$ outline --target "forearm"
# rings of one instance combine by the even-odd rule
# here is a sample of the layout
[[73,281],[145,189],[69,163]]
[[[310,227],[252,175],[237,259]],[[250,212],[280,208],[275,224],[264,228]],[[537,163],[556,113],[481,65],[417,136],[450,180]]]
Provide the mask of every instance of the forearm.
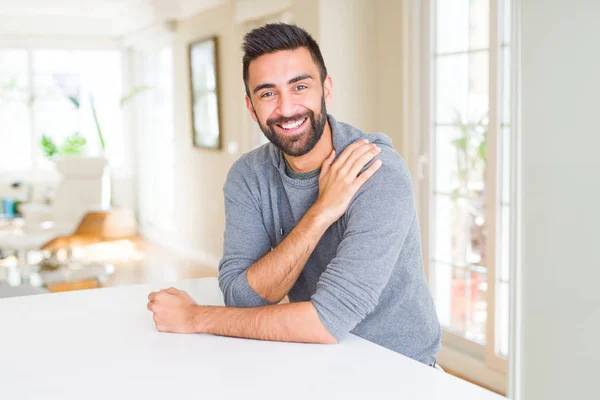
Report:
[[285,297],[294,284],[311,254],[330,224],[321,217],[316,207],[312,207],[280,244],[250,267],[247,272],[248,283],[253,290],[263,298],[271,302],[278,302]]
[[218,307],[206,306],[197,306],[194,322],[195,331],[199,333],[208,333],[217,335],[276,341],[312,343],[333,344],[338,342],[326,329],[321,322],[316,310],[311,302],[298,302],[300,303],[285,304],[251,308]]

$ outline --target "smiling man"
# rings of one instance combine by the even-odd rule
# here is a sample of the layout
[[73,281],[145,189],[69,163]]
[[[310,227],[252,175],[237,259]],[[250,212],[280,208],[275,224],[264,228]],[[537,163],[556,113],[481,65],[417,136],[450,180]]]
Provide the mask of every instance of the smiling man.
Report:
[[[332,82],[317,44],[307,32],[295,25],[270,24],[247,33],[244,41],[243,76],[246,88],[246,106],[270,143],[242,156],[231,168],[224,187],[226,223],[223,256],[219,268],[219,281],[227,307],[198,306],[188,294],[172,288],[149,294],[148,307],[160,332],[205,333],[268,340],[320,343],[337,343],[349,332],[427,364],[434,365],[434,354],[439,350],[441,333],[433,302],[423,272],[419,229],[409,172],[404,162],[394,150],[388,137],[382,134],[367,134],[352,126],[335,120],[326,110],[332,99]],[[287,294],[290,304],[278,304]]]

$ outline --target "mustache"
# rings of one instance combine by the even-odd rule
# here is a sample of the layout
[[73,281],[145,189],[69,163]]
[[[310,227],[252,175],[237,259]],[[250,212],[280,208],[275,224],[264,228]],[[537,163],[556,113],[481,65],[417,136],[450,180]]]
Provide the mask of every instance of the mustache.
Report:
[[280,125],[283,124],[290,122],[296,121],[300,119],[307,118],[311,118],[311,121],[314,116],[314,112],[310,111],[308,111],[302,114],[297,114],[293,116],[289,117],[284,117],[273,119],[269,119],[265,122],[267,122],[267,126],[271,127],[276,124]]

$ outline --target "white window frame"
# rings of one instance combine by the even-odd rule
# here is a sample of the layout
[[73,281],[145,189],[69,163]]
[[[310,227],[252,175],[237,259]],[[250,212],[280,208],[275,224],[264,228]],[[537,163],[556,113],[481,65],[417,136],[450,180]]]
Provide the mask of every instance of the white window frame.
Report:
[[[488,166],[485,180],[487,193],[489,197],[487,220],[494,229],[489,229],[486,252],[490,260],[486,266],[488,278],[486,344],[482,345],[450,331],[443,330],[442,349],[437,356],[441,365],[466,378],[501,393],[508,393],[508,360],[496,354],[496,296],[495,289],[496,283],[497,211],[499,174],[497,160],[499,156],[498,135],[500,128],[500,84],[501,72],[499,68],[500,40],[498,36],[501,14],[498,0],[490,0],[489,87],[489,103],[488,148],[495,151],[488,151]],[[412,43],[404,43],[405,49],[416,47],[420,50],[404,51],[405,56],[411,56],[413,60],[410,64],[411,77],[421,83],[417,91],[413,87],[408,96],[413,103],[421,105],[415,124],[421,134],[414,145],[416,178],[416,201],[421,225],[425,272],[428,277],[430,272],[431,200],[431,183],[430,152],[433,130],[432,105],[434,97],[433,38],[433,15],[435,0],[412,0],[405,9],[406,15],[410,15],[413,28],[408,36]],[[518,142],[517,137],[518,123],[517,114],[518,110],[515,100],[518,59],[518,27],[516,23],[519,1],[512,0],[511,65],[511,159],[511,195],[510,280],[510,324],[515,324],[515,261],[518,250],[517,235],[518,210],[517,195]],[[515,353],[514,326],[509,329],[509,357],[513,366],[512,358]]]

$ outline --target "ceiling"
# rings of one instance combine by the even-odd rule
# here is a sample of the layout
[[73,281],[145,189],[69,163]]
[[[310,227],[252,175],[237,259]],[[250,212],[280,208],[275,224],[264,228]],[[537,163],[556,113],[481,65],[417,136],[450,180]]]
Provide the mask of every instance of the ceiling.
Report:
[[221,3],[224,0],[0,0],[0,36],[51,35],[64,35],[118,37],[138,31],[157,23],[174,20],[184,19],[193,14]]

